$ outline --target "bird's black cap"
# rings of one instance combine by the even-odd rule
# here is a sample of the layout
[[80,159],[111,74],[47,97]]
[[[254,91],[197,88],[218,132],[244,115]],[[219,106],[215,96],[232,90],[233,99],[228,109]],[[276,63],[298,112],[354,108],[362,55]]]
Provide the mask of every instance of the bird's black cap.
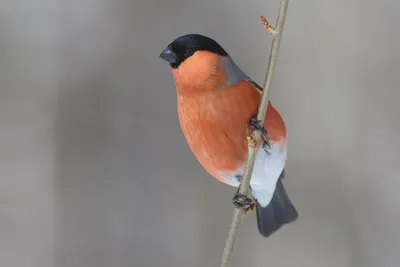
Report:
[[187,34],[177,38],[165,48],[159,57],[169,63],[172,68],[177,68],[183,62],[197,51],[207,51],[223,56],[227,56],[228,54],[216,41],[208,37],[198,34]]

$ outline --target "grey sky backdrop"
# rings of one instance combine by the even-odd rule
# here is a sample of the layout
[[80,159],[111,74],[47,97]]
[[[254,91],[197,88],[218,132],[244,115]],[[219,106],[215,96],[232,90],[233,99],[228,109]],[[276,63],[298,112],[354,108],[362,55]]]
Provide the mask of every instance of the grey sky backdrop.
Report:
[[[176,111],[175,89],[169,67],[157,58],[162,48],[179,35],[196,32],[213,37],[226,48],[240,67],[259,84],[263,82],[271,38],[262,27],[259,17],[262,13],[274,23],[279,0],[248,1],[236,0],[167,0],[163,1],[105,0],[29,0],[1,1],[0,22],[0,265],[12,267],[136,267],[218,266],[233,209],[230,201],[235,190],[212,179],[194,159],[180,131]],[[284,228],[267,240],[258,235],[254,213],[242,223],[231,266],[384,267],[400,266],[400,228],[399,159],[400,113],[399,96],[400,39],[398,33],[400,2],[387,0],[315,1],[291,1],[285,28],[271,100],[285,118],[289,132],[289,152],[285,185],[300,215],[297,222]]]

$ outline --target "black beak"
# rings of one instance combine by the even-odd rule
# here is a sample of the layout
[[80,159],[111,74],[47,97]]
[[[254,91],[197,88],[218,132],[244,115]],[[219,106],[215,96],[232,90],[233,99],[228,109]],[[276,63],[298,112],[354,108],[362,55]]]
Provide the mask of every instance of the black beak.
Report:
[[163,50],[161,54],[158,56],[162,59],[171,64],[176,63],[176,58],[174,53],[167,47],[167,48]]

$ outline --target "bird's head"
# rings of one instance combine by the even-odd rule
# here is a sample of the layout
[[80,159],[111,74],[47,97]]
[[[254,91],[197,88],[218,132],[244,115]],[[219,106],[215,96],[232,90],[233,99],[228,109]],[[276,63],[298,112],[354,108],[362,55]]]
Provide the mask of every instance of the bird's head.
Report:
[[195,89],[206,88],[214,85],[224,78],[223,71],[219,67],[222,59],[227,57],[228,53],[214,40],[208,37],[198,34],[187,34],[177,38],[166,47],[159,56],[160,58],[169,63],[172,69],[177,87],[189,89],[190,88]]

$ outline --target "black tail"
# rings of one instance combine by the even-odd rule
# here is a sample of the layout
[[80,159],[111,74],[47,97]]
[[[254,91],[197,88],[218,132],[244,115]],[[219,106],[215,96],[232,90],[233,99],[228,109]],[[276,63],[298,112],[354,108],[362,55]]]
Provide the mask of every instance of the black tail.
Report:
[[266,237],[270,236],[285,224],[288,224],[295,221],[298,217],[298,213],[288,197],[281,181],[284,175],[284,172],[282,172],[281,176],[277,183],[275,191],[272,199],[268,206],[264,208],[257,203],[256,209],[257,219],[257,223],[260,234]]

